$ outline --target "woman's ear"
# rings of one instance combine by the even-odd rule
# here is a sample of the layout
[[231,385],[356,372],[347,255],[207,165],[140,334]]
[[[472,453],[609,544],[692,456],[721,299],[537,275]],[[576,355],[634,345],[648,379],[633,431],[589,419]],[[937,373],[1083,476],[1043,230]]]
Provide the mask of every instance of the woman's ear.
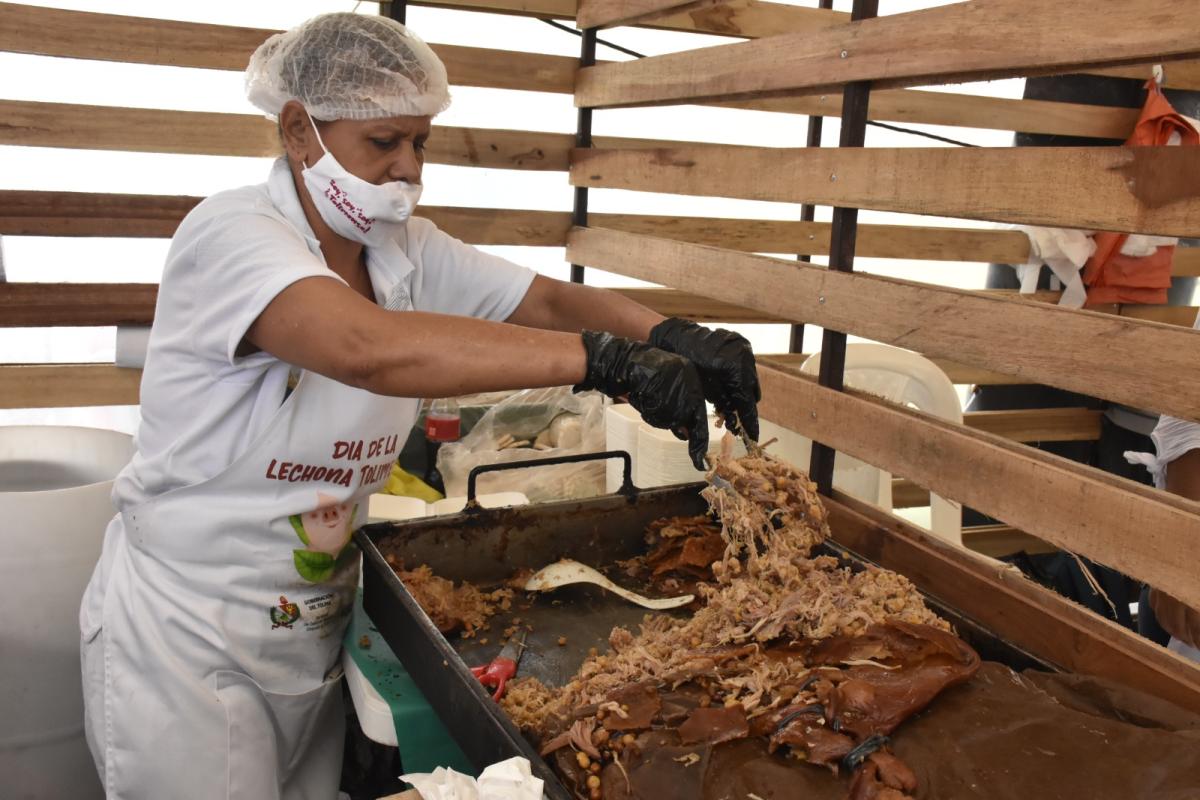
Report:
[[284,148],[290,160],[299,165],[312,165],[311,151],[315,145],[312,124],[302,104],[295,100],[289,100],[282,108],[279,115],[279,130]]

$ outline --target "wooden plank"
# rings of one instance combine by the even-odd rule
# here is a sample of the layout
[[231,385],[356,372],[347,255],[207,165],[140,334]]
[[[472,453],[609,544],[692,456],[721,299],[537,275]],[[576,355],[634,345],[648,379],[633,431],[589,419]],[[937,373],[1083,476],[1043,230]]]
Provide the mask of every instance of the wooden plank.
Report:
[[694,7],[712,6],[718,4],[710,0],[701,0],[697,3],[693,0],[579,0],[576,15],[576,24],[579,29],[600,28],[621,25],[633,25],[646,20],[676,13],[684,13]]
[[631,150],[578,149],[572,152],[571,183],[577,186],[819,204],[1018,223],[1179,236],[1200,236],[1200,187],[1190,176],[1200,173],[1200,148],[1171,147],[1021,148],[740,148],[735,151],[717,147],[699,148],[675,147],[645,151]]
[[[1200,90],[1200,61],[1173,61],[1164,65],[1164,78],[1163,85],[1167,88],[1186,90]],[[1082,70],[1087,74],[1091,74],[1142,80],[1152,79],[1152,64],[1140,64],[1113,68]]]
[[[973,128],[1009,130],[1028,133],[1105,138],[1124,140],[1129,136],[1139,114],[1139,110],[1060,102],[990,97],[912,89],[872,91],[868,113],[869,120],[917,124],[932,124]],[[752,100],[710,101],[704,105],[767,111],[841,117],[841,92],[797,97],[761,98]]]
[[793,373],[765,367],[758,370],[763,392],[760,415],[801,434],[899,475],[1065,549],[1070,549],[1159,587],[1191,605],[1200,607],[1200,584],[1195,579],[1191,560],[1178,557],[1200,547],[1200,504],[979,431],[953,424],[855,392],[839,393]]
[[[21,365],[0,365],[0,408],[67,407],[137,404],[140,370],[120,368],[101,364],[25,364]],[[1001,412],[1014,415],[1007,438],[1019,438],[1020,425],[1039,424],[1037,416],[1041,410]],[[928,505],[928,492],[921,496],[918,488],[911,496],[904,494],[894,502],[897,508]],[[972,414],[966,414],[964,422],[972,426]],[[1064,428],[1076,423],[1067,419]]]
[[1020,552],[1032,554],[1058,553],[1058,549],[1035,537],[1007,525],[981,525],[964,527],[962,531],[964,545],[971,550],[995,558],[1000,558]]
[[834,501],[827,501],[834,540],[871,560],[908,577],[921,589],[951,607],[959,609],[1004,639],[1067,670],[1114,680],[1200,713],[1200,672],[1192,663],[1024,577],[1016,569],[1004,569],[965,550],[949,544],[912,525],[839,493]]
[[892,492],[893,496],[893,507],[898,509],[903,508],[921,508],[930,506],[930,494],[928,490],[906,479],[893,478]]
[[1102,412],[1083,408],[1049,408],[968,412],[964,417],[964,424],[973,429],[983,431],[1015,441],[1026,442],[1055,441],[1094,441],[1100,437]]
[[[64,10],[11,3],[0,3],[0,51],[82,59],[227,70],[244,70],[253,51],[276,30],[186,22],[121,15]],[[430,44],[446,66],[451,85],[571,93],[579,59],[567,57],[451,45]]]
[[[783,31],[820,30],[843,24],[848,15],[824,11],[820,9],[754,0],[733,0],[713,5],[695,4],[687,9],[645,22],[641,27],[695,32],[740,37],[770,36]],[[558,19],[576,19],[576,0],[412,0],[411,5]]]
[[1120,309],[1120,316],[1163,324],[1191,328],[1197,320],[1197,306],[1122,305]]
[[[0,144],[146,152],[258,157],[278,157],[282,152],[274,123],[256,115],[174,111],[0,100]],[[531,170],[566,170],[568,148],[573,145],[573,135],[435,126],[427,144],[426,157],[429,163]]]
[[[153,317],[158,286],[152,283],[0,283],[0,327],[103,326],[126,324],[151,324]],[[636,300],[665,315],[684,315],[702,322],[750,323],[779,322],[778,318],[720,301],[667,289],[647,288],[621,288],[613,291]]]
[[[1015,376],[1008,375],[942,358],[931,358],[930,360],[941,369],[955,385],[1013,385],[1027,382]],[[758,360],[781,368],[797,369],[811,354],[766,354],[757,356]]]
[[[276,157],[282,153],[274,123],[256,115],[179,111],[0,100],[0,144],[146,152],[259,157]],[[425,151],[428,163],[540,171],[562,171],[568,168],[568,152],[574,144],[574,135],[511,130],[434,126]],[[661,141],[612,137],[595,137],[599,147],[653,147],[668,144]],[[719,146],[697,144],[699,150]]]
[[1189,11],[1189,0],[1142,0],[1133,4],[1106,4],[1104,14],[1095,13],[1089,0],[1069,0],[1030,7],[1025,0],[977,0],[854,22],[817,32],[801,32],[580,69],[575,99],[579,107],[608,107],[705,100],[763,97],[773,94],[828,91],[851,81],[872,81],[879,89],[1066,72],[1089,68],[1200,57],[1200,18]]
[[120,283],[107,284],[35,283],[1,282],[0,287],[0,327],[77,326],[145,325],[152,323],[158,284]]
[[13,364],[0,366],[0,409],[26,408],[84,407],[110,405],[138,405],[141,370],[116,367],[109,364]]
[[837,273],[816,266],[615,231],[576,228],[569,236],[567,254],[569,262],[603,269],[761,311],[771,315],[846,332],[935,356],[972,363],[1027,380],[1090,394],[1099,393],[1115,401],[1174,414],[1187,419],[1200,419],[1200,373],[1193,367],[1200,362],[1200,331],[941,287],[869,275]]
[[[179,221],[202,198],[181,196],[0,190],[0,235],[171,237]],[[749,252],[827,254],[829,249],[829,223],[596,213],[590,216],[596,226]],[[1022,263],[1028,258],[1028,239],[1019,231],[883,225],[860,225],[857,249],[859,256],[934,261]],[[443,230],[468,243],[496,245],[565,246],[571,214],[563,212],[418,205],[415,214],[432,220]],[[1175,276],[1200,276],[1200,248],[1179,248],[1172,268]],[[986,379],[961,381],[965,383],[997,382],[999,376],[993,374]]]

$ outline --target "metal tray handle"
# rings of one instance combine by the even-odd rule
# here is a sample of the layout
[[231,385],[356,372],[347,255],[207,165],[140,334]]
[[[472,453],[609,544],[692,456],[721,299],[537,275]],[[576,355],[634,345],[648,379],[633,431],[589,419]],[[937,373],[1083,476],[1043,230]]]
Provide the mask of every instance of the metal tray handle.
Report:
[[600,452],[533,459],[515,462],[477,466],[470,471],[467,484],[467,503],[465,511],[472,512],[481,508],[477,501],[476,485],[478,476],[484,473],[553,465],[605,460],[612,458],[620,458],[623,463],[623,477],[621,486],[616,493],[631,497],[636,496],[636,490],[632,482],[632,460],[628,451],[605,451]]

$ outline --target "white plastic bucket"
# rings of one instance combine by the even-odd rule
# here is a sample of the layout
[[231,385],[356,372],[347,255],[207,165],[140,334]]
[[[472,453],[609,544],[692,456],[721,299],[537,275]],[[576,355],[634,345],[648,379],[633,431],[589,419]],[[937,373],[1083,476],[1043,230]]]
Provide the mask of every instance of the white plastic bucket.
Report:
[[0,426],[0,583],[8,600],[0,619],[0,774],[5,798],[28,800],[71,797],[76,800],[104,797],[84,737],[79,645],[78,612],[82,593],[98,559],[105,529],[114,513],[110,498],[112,480],[133,454],[132,437],[114,431],[77,427],[37,426]]

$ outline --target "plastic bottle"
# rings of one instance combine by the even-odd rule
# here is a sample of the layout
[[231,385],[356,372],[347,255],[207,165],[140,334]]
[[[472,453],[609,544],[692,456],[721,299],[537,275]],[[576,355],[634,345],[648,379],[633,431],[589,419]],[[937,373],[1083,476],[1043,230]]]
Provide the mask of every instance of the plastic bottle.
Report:
[[424,430],[426,442],[426,470],[423,479],[430,486],[445,495],[445,488],[442,477],[437,468],[437,456],[442,443],[457,441],[461,435],[461,415],[459,406],[455,398],[440,398],[432,401],[426,415]]

